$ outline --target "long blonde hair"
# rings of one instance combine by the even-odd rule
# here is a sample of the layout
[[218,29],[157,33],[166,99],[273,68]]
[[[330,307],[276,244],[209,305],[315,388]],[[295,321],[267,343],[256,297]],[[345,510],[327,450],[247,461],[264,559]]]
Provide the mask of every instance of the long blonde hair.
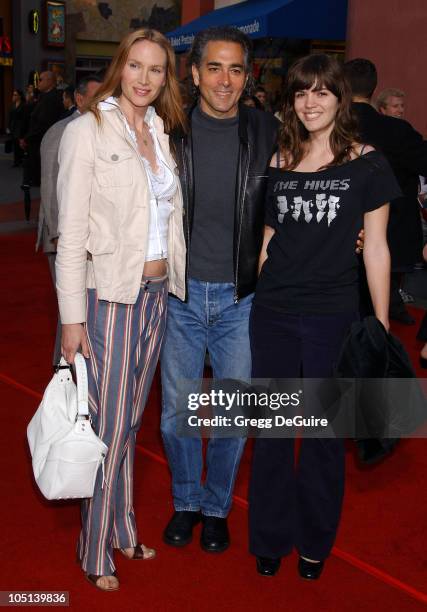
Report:
[[165,130],[168,134],[176,128],[186,131],[186,118],[183,108],[182,100],[175,70],[175,56],[172,48],[167,38],[158,31],[144,27],[129,34],[122,40],[108,69],[103,83],[88,105],[87,110],[94,114],[99,124],[101,120],[101,114],[98,108],[98,104],[111,96],[118,97],[122,94],[121,83],[121,77],[132,46],[137,42],[145,40],[158,44],[165,52],[167,57],[166,74],[166,83],[157,99],[154,101],[153,105],[157,113],[164,120]]

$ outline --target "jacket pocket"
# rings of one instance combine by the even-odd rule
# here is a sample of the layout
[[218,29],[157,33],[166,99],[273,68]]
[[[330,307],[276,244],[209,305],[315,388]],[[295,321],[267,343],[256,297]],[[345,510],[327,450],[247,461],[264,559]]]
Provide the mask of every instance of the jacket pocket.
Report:
[[90,235],[86,245],[86,249],[91,256],[95,280],[95,284],[97,288],[109,286],[111,284],[113,276],[113,260],[117,245],[116,241],[111,238],[103,236],[98,236]]
[[101,187],[123,187],[132,185],[133,181],[132,164],[133,152],[129,149],[118,148],[116,149],[104,149],[97,148],[96,152],[95,169],[95,176],[98,183]]

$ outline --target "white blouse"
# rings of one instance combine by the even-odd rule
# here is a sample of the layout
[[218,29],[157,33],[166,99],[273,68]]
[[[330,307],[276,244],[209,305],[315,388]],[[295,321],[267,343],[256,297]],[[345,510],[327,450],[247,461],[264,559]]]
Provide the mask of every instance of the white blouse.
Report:
[[[157,173],[155,173],[147,159],[140,154],[141,159],[146,171],[151,194],[150,203],[150,219],[148,235],[148,241],[145,261],[150,261],[167,258],[167,245],[169,218],[174,208],[172,201],[177,188],[177,178],[173,171],[169,168],[158,140],[154,124],[154,118],[155,112],[153,107],[149,106],[144,119],[149,128],[155,147]],[[123,113],[125,125],[134,143],[138,146],[135,131],[131,129],[126,118]],[[118,104],[117,99],[111,97],[104,101],[108,104]]]

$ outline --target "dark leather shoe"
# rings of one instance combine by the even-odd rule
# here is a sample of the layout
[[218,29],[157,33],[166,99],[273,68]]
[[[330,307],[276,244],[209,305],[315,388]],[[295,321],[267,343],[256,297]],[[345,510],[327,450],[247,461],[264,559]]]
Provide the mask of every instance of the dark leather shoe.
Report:
[[222,518],[209,516],[203,516],[203,523],[200,541],[201,548],[206,552],[212,552],[219,553],[224,551],[229,547],[230,541],[229,533],[226,518]]
[[193,530],[194,526],[200,522],[201,518],[200,512],[192,511],[175,511],[163,534],[163,541],[169,545],[179,547],[184,546],[191,542]]
[[264,576],[268,576],[273,577],[278,571],[280,567],[281,563],[281,558],[272,558],[256,556],[256,562],[257,572]]
[[324,565],[323,561],[318,562],[314,562],[308,561],[301,557],[299,558],[298,567],[299,575],[303,578],[307,580],[315,580],[319,578],[322,572]]

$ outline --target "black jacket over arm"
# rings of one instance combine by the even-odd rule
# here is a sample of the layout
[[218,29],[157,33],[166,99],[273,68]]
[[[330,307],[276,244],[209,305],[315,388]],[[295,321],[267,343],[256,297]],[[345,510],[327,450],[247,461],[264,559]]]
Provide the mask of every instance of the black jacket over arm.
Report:
[[357,118],[361,140],[373,146],[384,154],[390,163],[400,187],[404,195],[391,203],[388,236],[392,260],[392,267],[411,265],[421,260],[422,240],[422,231],[419,206],[417,199],[419,175],[427,176],[427,143],[417,131],[407,122],[401,119],[386,116],[379,113],[368,103],[354,103],[353,108]]
[[[240,141],[236,187],[234,226],[234,251],[233,256],[234,268],[235,300],[246,296],[254,291],[257,279],[258,259],[262,244],[264,221],[265,199],[269,163],[277,144],[277,135],[279,123],[274,116],[268,113],[240,105],[239,110],[239,137]],[[191,132],[191,113],[189,133],[176,133],[171,136],[174,144],[184,200],[184,228],[187,249],[186,278],[188,274],[188,261],[194,212],[194,178],[193,155]],[[215,172],[215,151],[212,151],[212,168]],[[222,177],[218,176],[218,182]]]

